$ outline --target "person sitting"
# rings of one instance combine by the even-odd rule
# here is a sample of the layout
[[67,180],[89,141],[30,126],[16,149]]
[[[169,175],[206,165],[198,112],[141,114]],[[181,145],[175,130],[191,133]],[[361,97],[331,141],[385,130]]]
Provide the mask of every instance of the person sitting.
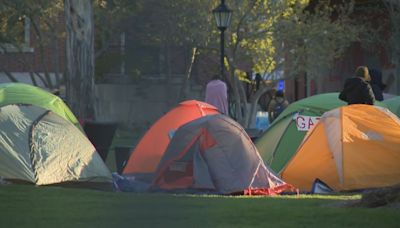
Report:
[[339,99],[344,101],[348,103],[348,105],[355,104],[366,104],[373,105],[375,101],[375,97],[369,82],[371,80],[367,66],[358,66],[355,72],[355,77],[353,77],[346,79],[343,90],[339,93]]
[[279,115],[289,104],[289,103],[285,97],[284,92],[281,90],[277,90],[273,98],[270,102],[268,108],[268,112],[269,122],[272,123]]

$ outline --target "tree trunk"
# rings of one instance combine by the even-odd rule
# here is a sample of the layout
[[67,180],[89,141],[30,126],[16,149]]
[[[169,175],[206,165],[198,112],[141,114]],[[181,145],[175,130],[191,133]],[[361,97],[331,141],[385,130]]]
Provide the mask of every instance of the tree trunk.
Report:
[[269,92],[267,91],[271,89],[272,88],[264,86],[266,87],[261,87],[259,90],[258,89],[254,95],[253,93],[250,99],[250,103],[251,105],[247,115],[246,116],[245,122],[244,126],[249,129],[253,115],[255,115],[257,109],[257,105],[260,98],[263,94]]
[[248,103],[246,92],[244,88],[243,84],[236,76],[237,80],[237,85],[239,93],[241,103],[242,111],[242,119],[238,121],[238,122],[242,124],[243,127],[247,127],[247,121],[246,123],[249,114]]
[[241,105],[241,100],[239,91],[238,87],[239,81],[235,75],[234,74],[234,70],[232,66],[231,75],[232,87],[233,101],[235,105],[234,116],[234,120],[235,118],[237,122],[242,123],[243,121],[243,117]]
[[196,58],[198,51],[197,47],[193,47],[192,50],[191,56],[188,68],[186,73],[186,77],[184,79],[183,85],[180,91],[180,95],[179,97],[181,101],[186,100],[188,96],[189,85],[190,81],[191,73],[196,60]]
[[67,32],[66,43],[66,90],[67,100],[75,115],[82,119],[94,118],[94,39],[93,16],[92,2],[89,0],[65,0],[64,6],[65,10],[66,32]]

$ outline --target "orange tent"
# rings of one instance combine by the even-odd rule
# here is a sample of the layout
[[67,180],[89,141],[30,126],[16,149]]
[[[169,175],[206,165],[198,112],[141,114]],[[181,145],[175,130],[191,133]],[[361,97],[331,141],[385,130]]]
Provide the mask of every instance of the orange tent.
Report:
[[387,109],[382,107],[367,105],[350,105],[338,108],[325,113],[320,120],[308,134],[291,160],[281,172],[281,176],[284,181],[293,185],[304,191],[311,191],[314,182],[319,179],[335,191],[343,191],[391,186],[400,183],[400,119]]
[[133,151],[123,171],[123,174],[139,174],[154,173],[170,141],[172,135],[180,126],[193,120],[208,115],[219,114],[217,108],[206,103],[194,100],[190,100],[180,103],[178,106],[171,110],[154,123],[139,142]]

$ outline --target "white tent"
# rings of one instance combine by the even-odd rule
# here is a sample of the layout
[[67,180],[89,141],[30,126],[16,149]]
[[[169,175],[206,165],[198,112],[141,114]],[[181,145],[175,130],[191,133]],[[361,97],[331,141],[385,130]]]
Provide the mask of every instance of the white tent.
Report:
[[17,182],[24,182],[33,183],[37,185],[45,185],[76,182],[81,183],[85,182],[96,183],[112,183],[112,178],[110,172],[97,153],[94,147],[86,137],[76,126],[52,112],[43,108],[31,105],[7,105],[0,108],[0,176],[4,179]]

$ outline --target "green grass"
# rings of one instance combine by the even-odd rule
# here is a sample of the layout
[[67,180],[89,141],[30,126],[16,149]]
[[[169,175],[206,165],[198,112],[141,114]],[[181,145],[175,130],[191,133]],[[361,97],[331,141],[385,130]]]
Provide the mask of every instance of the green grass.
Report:
[[[400,209],[386,208],[347,208],[338,206],[350,200],[360,199],[360,195],[347,195],[325,196],[308,195],[269,197],[232,197],[187,195],[153,194],[118,193],[48,187],[16,186],[0,187],[1,208],[0,227],[97,227],[191,227],[317,227],[400,227]],[[133,148],[140,138],[138,133],[119,129],[116,133],[106,163],[111,171],[115,172],[115,146],[125,146]]]
[[307,195],[271,197],[236,197],[184,195],[119,193],[72,189],[57,187],[39,187],[20,185],[0,186],[1,213],[0,218],[0,227],[97,227],[237,227],[399,227],[400,210],[389,208],[345,208],[334,206],[338,203],[353,199],[359,199],[360,195],[346,196],[311,196]]

